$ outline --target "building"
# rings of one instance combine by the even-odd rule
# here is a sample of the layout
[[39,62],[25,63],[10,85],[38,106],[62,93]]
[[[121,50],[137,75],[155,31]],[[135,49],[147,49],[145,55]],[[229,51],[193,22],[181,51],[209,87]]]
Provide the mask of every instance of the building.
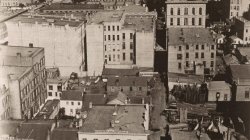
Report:
[[70,116],[76,116],[77,113],[81,113],[80,112],[82,108],[83,100],[83,92],[79,91],[71,90],[66,90],[68,91],[63,91],[62,94],[60,101],[60,107],[65,109],[65,115]]
[[10,104],[9,97],[10,95],[9,90],[5,85],[5,83],[0,89],[0,120],[5,120],[10,118]]
[[19,47],[7,46],[0,46],[0,50],[1,58],[0,56],[1,65],[0,69],[1,79],[8,82],[8,85],[5,85],[8,87],[10,96],[9,95],[10,108],[11,112],[10,113],[11,118],[15,119],[19,119],[30,118],[34,117],[39,110],[45,102],[45,100],[47,97],[46,84],[45,63],[44,50],[43,48],[23,47],[17,46]]
[[150,80],[146,77],[109,77],[107,83],[107,90],[108,94],[110,93],[114,93],[123,92],[128,95],[147,95],[149,91],[148,86],[148,80]]
[[166,0],[166,27],[169,28],[187,28],[194,27],[201,28],[205,28],[206,22],[206,7],[207,1],[205,0],[191,0],[193,1],[187,0],[174,0],[176,1],[170,0]]
[[233,47],[234,46],[238,45],[243,44],[243,40],[240,38],[234,35],[233,35],[229,37],[229,39],[232,43]]
[[208,99],[209,103],[211,100],[211,102],[220,101],[231,101],[232,94],[231,93],[231,86],[227,83],[224,81],[212,81],[208,83]]
[[223,14],[225,14],[227,18],[231,19],[235,17],[238,17],[243,16],[243,13],[248,11],[249,9],[249,7],[250,1],[246,0],[222,0],[222,2],[225,8],[224,11],[225,9],[225,13]]
[[28,5],[28,4],[32,4],[33,2],[33,0],[1,0],[0,2],[0,6],[5,7],[17,7],[21,4]]
[[250,101],[250,90],[249,92],[250,86],[250,79],[249,75],[250,69],[250,65],[246,64],[242,65],[236,64],[232,65],[230,65],[228,71],[229,76],[230,74],[230,82],[232,85],[232,97],[233,101]]
[[86,27],[87,43],[87,70],[89,76],[94,76],[101,75],[103,68],[130,69],[134,67],[139,67],[153,68],[154,64],[154,58],[155,36],[155,21],[157,17],[156,12],[147,12],[145,7],[143,7],[136,5],[129,5],[131,6],[126,6],[119,10],[113,11],[97,12],[88,22]]
[[149,131],[149,106],[147,105],[108,105],[104,106],[93,106],[88,113],[86,119],[84,119],[82,129],[81,127],[78,133],[78,139],[81,140],[86,139],[84,140],[94,139],[103,140],[108,139],[112,140],[121,139],[119,140],[136,139],[146,140],[148,139]]
[[238,37],[242,40],[242,44],[249,44],[250,42],[250,21],[249,21],[243,17],[239,17],[235,18],[235,24],[234,28],[237,35],[237,37]]
[[168,72],[173,73],[193,74],[200,75],[209,74],[213,74],[215,69],[216,63],[216,43],[215,43],[209,30],[208,29],[200,28],[169,28],[168,31],[167,43],[168,51]]
[[16,46],[26,46],[43,47],[45,50],[45,57],[46,59],[45,64],[46,68],[58,67],[60,71],[61,76],[69,76],[72,72],[76,72],[80,75],[85,75],[85,49],[84,45],[85,35],[85,26],[84,20],[72,15],[71,16],[65,15],[67,16],[49,15],[36,13],[36,14],[27,13],[27,14],[20,15],[7,21],[6,23],[8,31],[8,41],[9,45]]

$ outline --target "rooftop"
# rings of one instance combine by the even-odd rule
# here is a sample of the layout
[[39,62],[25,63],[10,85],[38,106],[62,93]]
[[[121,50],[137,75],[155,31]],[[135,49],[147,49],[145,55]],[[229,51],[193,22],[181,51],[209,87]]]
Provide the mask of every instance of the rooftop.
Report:
[[144,104],[150,104],[151,97],[149,96],[134,96],[126,95],[125,93],[119,92],[117,93],[113,93],[112,95],[112,93],[108,96],[108,100],[109,102],[115,99],[116,99],[124,103],[124,105],[126,101],[124,100],[127,100],[127,103],[130,104],[143,104],[143,101],[141,100],[144,100]]
[[83,97],[83,91],[75,90],[68,90],[66,91],[62,91],[61,101],[62,100],[69,100],[78,101],[82,101]]
[[153,31],[154,27],[154,19],[152,18],[145,17],[137,18],[139,17],[130,16],[126,15],[124,23],[124,28],[127,29],[133,29],[139,31]]
[[250,60],[250,48],[248,47],[238,47],[239,50],[242,55],[247,57],[248,60]]
[[210,90],[230,90],[230,85],[224,81],[211,81],[210,83],[209,81],[208,88]]
[[102,75],[105,76],[122,76],[120,77],[125,76],[135,76],[139,74],[139,69],[118,69],[104,68]]
[[206,4],[207,2],[207,0],[166,0],[166,2],[164,3],[171,4],[182,4],[180,3],[189,4],[200,4],[201,3]]
[[80,19],[76,17],[70,17],[72,16],[67,17],[59,16],[54,15],[50,16],[42,14],[33,14],[29,13],[31,14],[26,14],[20,15],[16,17],[9,20],[7,21],[9,22],[13,22],[17,23],[19,22],[24,23],[35,24],[50,25],[54,24],[56,26],[65,26],[67,25],[71,27],[77,27],[81,25],[86,21],[84,20]]
[[169,28],[168,31],[169,37],[168,41],[169,40],[168,44],[171,45],[180,45],[187,44],[198,43],[202,43],[215,44],[215,41],[214,43],[212,35],[208,29],[202,28]]
[[98,12],[87,22],[91,23],[95,23],[98,24],[104,22],[119,22],[121,19],[123,15],[123,11],[119,11],[115,10],[113,11],[106,11]]
[[124,10],[126,14],[127,13],[139,13],[146,12],[146,7],[144,7],[140,5],[130,5],[128,6],[124,6],[119,10]]
[[108,79],[107,86],[136,86],[147,87],[148,79],[147,77],[109,77]]
[[87,9],[85,10],[98,9],[104,9],[104,7],[102,5],[98,4],[75,4],[69,3],[71,4],[65,3],[53,3],[50,5],[48,5],[40,9],[43,11],[44,10],[83,10]]
[[50,116],[53,112],[56,107],[58,107],[60,100],[56,100],[56,99],[54,100],[48,100],[43,107],[40,112],[36,115],[35,119],[44,119],[45,116],[47,120],[48,119],[49,119]]
[[236,17],[236,21],[237,19],[245,23],[248,23],[249,25],[250,21],[243,17]]
[[16,128],[20,125],[21,121],[20,120],[10,121],[1,120],[0,123],[0,136],[2,135],[15,136],[16,132]]
[[83,99],[83,110],[89,110],[89,106],[90,102],[94,105],[103,105],[107,103],[107,96],[104,94],[84,94]]
[[16,16],[17,15],[27,11],[28,10],[22,9],[11,10],[4,7],[0,7],[0,22],[3,22]]
[[77,135],[78,130],[76,129],[57,129],[53,130],[51,137],[51,140],[74,140],[78,139],[78,133]]
[[[115,133],[117,132],[132,133],[145,133],[145,130],[142,124],[144,123],[144,119],[143,117],[146,110],[144,106],[145,105],[128,105],[124,106],[118,105],[117,106],[113,105],[105,106],[93,106],[93,107],[89,112],[88,116],[85,121],[82,128],[81,127],[80,132],[98,132],[107,131]],[[113,124],[114,126],[110,125]]]
[[37,47],[31,47],[33,48],[29,47],[15,46],[10,46],[0,45],[0,53],[1,57],[0,58],[5,57],[10,57],[8,56],[12,57],[15,56],[16,58],[18,55],[19,53],[21,57],[32,57],[39,53],[41,51],[45,49]]
[[168,81],[171,82],[177,82],[179,81],[181,83],[200,83],[200,84],[204,81],[203,76],[197,75],[189,75],[185,74],[173,73],[168,73]]
[[16,80],[22,77],[22,75],[31,70],[31,67],[23,67],[7,66],[0,66],[0,73],[1,83],[5,81],[6,83],[9,79],[12,80]]
[[240,64],[240,63],[235,55],[231,54],[226,54],[228,55],[225,55],[222,57],[224,62],[226,65],[227,66],[233,64]]
[[241,64],[243,65],[237,64],[233,64],[235,65],[230,65],[229,67],[231,71],[232,77],[233,80],[238,81],[238,84],[240,84],[240,82],[249,81],[250,79],[250,65],[248,64]]

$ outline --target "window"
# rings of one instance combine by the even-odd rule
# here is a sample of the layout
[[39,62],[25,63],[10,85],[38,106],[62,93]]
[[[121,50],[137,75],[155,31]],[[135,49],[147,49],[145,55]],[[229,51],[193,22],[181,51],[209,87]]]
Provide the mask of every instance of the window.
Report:
[[110,31],[110,26],[108,26],[108,31]]
[[130,49],[133,49],[133,42],[130,42]]
[[33,47],[33,43],[29,43],[29,47]]
[[173,15],[173,8],[170,9],[170,14]]
[[58,95],[56,91],[55,94],[56,98]]
[[107,48],[106,50],[106,45],[104,45],[104,49],[106,52]]
[[119,35],[117,35],[117,40],[119,40]]
[[199,50],[199,45],[196,45],[196,50]]
[[111,61],[111,55],[109,55],[109,61]]
[[177,25],[180,25],[180,18],[177,18]]
[[109,42],[111,38],[109,34],[108,37]]
[[49,85],[49,90],[53,90],[53,85]]
[[139,87],[139,91],[142,91],[142,87]]
[[92,139],[95,140],[99,140],[96,138]]
[[180,15],[180,8],[178,8],[177,11],[177,15]]
[[122,36],[124,40],[125,38],[125,33],[122,33]]
[[188,25],[188,18],[184,18],[184,25]]
[[133,33],[130,33],[130,39],[133,39]]
[[201,58],[204,58],[204,53],[202,51],[201,55]]
[[249,99],[249,91],[245,91],[245,98],[248,99]]
[[178,69],[181,69],[181,63],[178,63]]
[[202,8],[199,8],[199,14],[202,15]]
[[214,53],[212,51],[211,55],[211,58],[214,58]]
[[112,26],[113,30],[114,32],[115,30],[115,26]]
[[195,53],[195,58],[198,58],[199,56],[198,52]]
[[189,53],[186,53],[186,58],[189,58]]
[[79,103],[78,101],[78,105],[81,105],[80,101]]
[[115,61],[115,54],[113,54],[113,61]]
[[125,53],[123,53],[123,60],[127,59],[126,58]]
[[192,25],[195,25],[195,18],[192,18]]
[[74,105],[74,102],[71,102],[71,105]]
[[173,18],[170,18],[170,25],[173,25]]
[[226,94],[224,94],[224,100],[227,101],[228,97],[228,95]]
[[119,26],[117,26],[117,31],[119,31]]
[[82,140],[87,140],[87,138],[82,138]]
[[199,25],[202,25],[202,18],[199,18]]
[[130,59],[132,62],[133,58],[133,53],[130,53]]
[[211,49],[214,50],[214,45],[211,45]]
[[115,41],[115,35],[113,35],[113,41]]
[[186,50],[189,50],[189,45],[186,45]]
[[184,8],[184,15],[188,15],[188,8]]
[[66,104],[67,105],[70,103],[67,101]]
[[180,52],[182,50],[181,46],[179,46],[178,49]]
[[52,92],[48,92],[48,96],[52,96]]
[[201,45],[202,48],[200,49],[204,50],[204,45]]
[[211,61],[210,67],[214,67],[214,61]]
[[205,69],[206,67],[206,61],[203,61],[203,65]]
[[181,60],[182,58],[182,54],[177,54],[177,60]]
[[106,31],[106,26],[104,26],[104,31]]
[[248,32],[248,29],[246,29],[246,32]]
[[195,8],[192,8],[192,14],[195,15]]
[[104,39],[106,42],[106,35],[104,35]]
[[189,61],[186,61],[186,67],[189,67]]
[[123,42],[122,45],[122,49],[125,49],[125,42]]
[[130,87],[130,91],[133,91],[133,89],[134,88]]

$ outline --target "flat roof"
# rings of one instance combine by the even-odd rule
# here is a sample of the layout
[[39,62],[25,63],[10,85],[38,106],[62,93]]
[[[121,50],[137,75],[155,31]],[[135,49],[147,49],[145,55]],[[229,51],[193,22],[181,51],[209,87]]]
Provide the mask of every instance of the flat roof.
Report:
[[177,82],[179,81],[181,83],[200,83],[200,84],[202,83],[204,79],[203,76],[199,75],[191,75],[176,73],[168,73],[168,78],[169,82]]
[[208,85],[208,89],[211,90],[230,90],[230,85],[224,81],[210,81]]
[[46,119],[49,119],[50,116],[53,112],[56,107],[58,107],[60,100],[55,99],[53,100],[48,100],[40,111],[35,117],[35,119],[44,119],[44,116],[46,116]]
[[123,11],[115,10],[111,11],[104,11],[95,13],[92,18],[87,22],[91,23],[95,23],[98,24],[104,22],[119,22],[121,19],[123,15]]
[[233,80],[237,80],[235,81],[240,80],[240,81],[249,80],[250,82],[250,64],[231,64],[233,65],[229,65],[229,69],[230,68]]
[[6,57],[11,56],[9,57],[17,56],[18,53],[21,54],[21,57],[32,57],[37,54],[41,51],[45,49],[44,48],[36,47],[30,47],[16,46],[12,46],[0,45],[0,51],[1,57],[4,56]]
[[135,76],[139,74],[139,69],[116,69],[108,68],[104,68],[103,71],[102,75],[107,76]]
[[[93,107],[89,112],[86,119],[85,120],[82,128],[80,128],[80,132],[93,132],[101,131],[110,130],[115,133],[118,132],[137,133],[141,133],[139,134],[145,133],[145,129],[142,124],[144,123],[144,119],[143,117],[145,112],[145,108],[144,105],[128,105],[124,106],[120,105],[114,106],[116,105],[107,105],[105,106],[93,106]],[[111,122],[114,122],[114,127],[111,126]],[[114,115],[114,112],[116,112],[116,115]]]
[[203,28],[169,28],[168,31],[168,37],[169,35],[168,44],[171,45],[179,45],[197,43],[206,43],[215,44],[215,43],[212,36],[211,32],[207,29]]
[[139,77],[132,76],[128,77],[109,77],[107,82],[107,86],[136,86],[147,87],[148,79],[150,78],[146,77]]
[[189,4],[200,4],[201,3],[205,4],[209,1],[205,0],[166,0],[166,2],[164,3],[169,4],[183,4],[181,3],[186,4],[186,3]]
[[154,20],[153,18],[143,17],[137,18],[139,17],[126,15],[124,23],[124,25],[123,25],[125,29],[135,29],[137,31],[153,31],[154,27]]
[[24,67],[8,66],[0,66],[0,74],[1,82],[4,81],[8,81],[8,78],[10,78],[10,80],[16,80],[20,78],[20,77],[31,69],[31,67]]
[[78,132],[77,134],[78,130],[76,129],[74,129],[70,128],[72,129],[59,128],[55,128],[52,132],[51,136],[51,140],[70,140],[70,139],[74,140],[78,139]]
[[83,91],[75,90],[69,90],[65,91],[62,91],[61,101],[62,100],[67,100],[78,101],[82,101],[83,99]]
[[51,4],[46,6],[40,9],[43,10],[89,10],[94,9],[92,10],[100,9],[104,9],[104,6],[100,4],[80,4],[64,3],[53,3]]
[[35,24],[50,25],[54,24],[56,26],[63,26],[67,25],[73,27],[77,27],[84,23],[86,21],[81,19],[81,20],[74,17],[73,18],[69,17],[66,17],[66,18],[62,16],[61,17],[57,16],[48,16],[41,14],[31,14],[29,15],[25,14],[25,15],[23,14],[9,20],[7,21],[10,22],[14,22],[18,23],[19,22],[24,23]]

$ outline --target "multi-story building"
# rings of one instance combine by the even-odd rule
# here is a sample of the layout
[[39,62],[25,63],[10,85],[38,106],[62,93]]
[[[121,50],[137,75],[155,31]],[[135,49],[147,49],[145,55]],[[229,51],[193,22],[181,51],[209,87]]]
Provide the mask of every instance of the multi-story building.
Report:
[[44,48],[22,47],[0,46],[0,50],[1,56],[0,58],[1,62],[1,66],[0,71],[2,79],[8,81],[9,93],[10,110],[10,114],[11,118],[17,119],[32,118],[37,113],[44,103],[47,97],[46,90],[46,82],[45,65]]
[[169,28],[176,28],[180,27],[183,28],[198,27],[198,28],[202,27],[204,28],[206,24],[206,5],[207,1],[205,0],[174,0],[176,1],[170,0],[166,0],[166,27]]
[[64,16],[40,14],[33,14],[29,13],[27,14],[20,15],[7,21],[6,23],[8,31],[8,41],[9,45],[18,46],[26,46],[43,47],[45,50],[45,54],[46,62],[45,64],[46,68],[58,67],[62,76],[69,76],[72,72],[76,72],[80,75],[85,75],[85,47],[84,43],[85,37],[85,21],[74,16]]
[[154,64],[154,58],[155,36],[155,21],[157,16],[156,12],[147,12],[146,8],[141,6],[135,5],[125,6],[122,10],[112,11],[99,12],[94,15],[91,20],[89,20],[86,27],[87,43],[87,67],[88,75],[101,75],[102,73],[103,67],[108,68],[121,68],[126,69],[136,67],[142,67],[153,68]]
[[222,2],[224,6],[225,14],[227,18],[232,19],[234,17],[244,16],[243,15],[243,13],[248,11],[249,10],[250,2],[250,1],[246,0],[222,0]]
[[88,140],[92,139],[105,140],[107,139],[112,140],[126,140],[130,139],[137,140],[148,140],[149,131],[149,105],[107,105],[103,106],[92,106],[86,115],[86,117],[83,122],[84,122],[78,133],[78,139],[81,140]]
[[[10,105],[9,98],[10,94],[9,93],[9,89],[5,86],[7,85],[3,84],[3,87],[0,88],[0,120],[5,120],[10,118]],[[2,81],[2,76],[1,79]]]
[[234,28],[237,35],[237,37],[239,37],[243,42],[243,44],[249,44],[250,42],[250,21],[246,19],[243,17],[239,17],[235,18],[235,24]]
[[75,116],[78,112],[79,114],[82,108],[83,94],[83,92],[82,91],[74,90],[70,90],[66,91],[63,91],[62,94],[60,101],[60,107],[65,109],[65,115],[71,116]]
[[5,7],[15,7],[20,5],[18,4],[24,4],[25,5],[33,3],[33,0],[1,0],[0,2],[0,6]]
[[209,30],[204,28],[169,28],[168,31],[167,43],[168,51],[168,72],[177,73],[195,74],[200,75],[207,74],[211,74],[215,71],[216,61],[216,43],[215,43]]
[[0,25],[0,44],[3,44],[7,42],[8,36],[7,28],[5,23],[3,22],[1,22]]

